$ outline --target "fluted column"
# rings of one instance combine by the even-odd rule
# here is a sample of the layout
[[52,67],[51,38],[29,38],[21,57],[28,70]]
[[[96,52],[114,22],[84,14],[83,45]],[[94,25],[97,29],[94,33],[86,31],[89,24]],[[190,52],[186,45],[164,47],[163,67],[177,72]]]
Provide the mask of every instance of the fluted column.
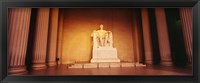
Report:
[[132,14],[133,16],[132,20],[133,18],[133,37],[134,41],[133,39],[134,43],[133,46],[134,44],[134,52],[135,60],[133,60],[137,63],[141,63],[142,61],[141,60],[142,52],[141,54],[142,50],[141,44],[142,44],[140,40],[141,40],[140,29],[139,31],[140,27],[138,22],[139,20],[137,16],[137,12],[136,9],[134,9]]
[[36,29],[35,33],[35,37],[33,49],[33,59],[32,64],[33,62],[32,67],[34,69],[41,69],[46,68],[46,59],[47,43],[48,30],[49,18],[49,8],[38,8],[37,16],[36,25],[35,29]]
[[161,62],[162,65],[172,65],[171,54],[169,39],[167,26],[165,12],[164,8],[155,8],[156,20],[157,27],[158,39],[160,52]]
[[49,29],[49,34],[48,39],[49,37],[48,41],[47,56],[48,67],[49,66],[55,66],[56,64],[56,53],[57,41],[57,37],[58,23],[58,8],[51,8],[50,11],[50,22],[49,26],[50,24]]
[[142,21],[142,25],[143,33],[144,43],[145,57],[145,63],[148,64],[152,64],[153,60],[152,62],[152,53],[153,55],[152,50],[151,39],[150,28],[149,23],[148,10],[146,8],[142,8],[141,11]]
[[192,8],[181,8],[179,9],[180,13],[180,17],[182,26],[182,30],[184,39],[185,47],[188,58],[189,63],[191,64],[192,62]]
[[58,40],[57,45],[57,58],[59,58],[58,64],[60,64],[62,61],[62,41],[63,27],[64,13],[65,12],[61,9],[60,8],[59,17],[59,22],[58,33],[58,37],[57,42]]
[[27,47],[28,40],[29,28],[30,24],[31,8],[9,8],[8,11],[8,43],[8,66],[9,64],[8,73],[11,74],[22,74],[26,72],[27,71],[26,68],[25,63]]

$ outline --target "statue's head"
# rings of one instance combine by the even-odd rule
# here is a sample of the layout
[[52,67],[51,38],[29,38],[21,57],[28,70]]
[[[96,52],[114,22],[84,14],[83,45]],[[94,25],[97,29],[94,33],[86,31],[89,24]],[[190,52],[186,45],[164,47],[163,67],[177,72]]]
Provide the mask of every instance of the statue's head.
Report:
[[102,31],[103,29],[103,25],[101,23],[100,28]]

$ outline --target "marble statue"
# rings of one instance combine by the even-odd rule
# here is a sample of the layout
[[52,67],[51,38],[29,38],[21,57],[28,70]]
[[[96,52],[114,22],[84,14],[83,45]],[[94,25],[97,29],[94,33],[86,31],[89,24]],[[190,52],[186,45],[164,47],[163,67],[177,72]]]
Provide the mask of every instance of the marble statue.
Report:
[[100,30],[94,30],[92,34],[91,35],[93,38],[93,48],[100,48],[109,47],[113,47],[113,41],[112,32],[110,31],[103,30],[103,26],[101,23],[100,28]]
[[117,49],[115,48],[113,48],[113,36],[111,31],[107,31],[103,29],[103,25],[101,23],[100,28],[100,30],[94,30],[91,35],[93,38],[93,43],[92,58],[90,61],[92,63],[110,62],[120,62],[120,60],[117,55]]

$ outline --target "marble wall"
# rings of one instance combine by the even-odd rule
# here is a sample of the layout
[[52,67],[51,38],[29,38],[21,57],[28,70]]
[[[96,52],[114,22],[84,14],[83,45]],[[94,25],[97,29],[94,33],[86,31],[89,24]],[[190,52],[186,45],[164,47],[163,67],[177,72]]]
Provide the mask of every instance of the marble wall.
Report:
[[131,9],[122,9],[124,8],[118,9],[112,9],[104,8],[106,9],[101,8],[93,9],[94,8],[86,9],[73,8],[71,9],[65,9],[64,15],[63,28],[63,34],[62,39],[63,37],[62,54],[62,62],[64,63],[79,62],[86,62],[90,61],[92,54],[92,40],[91,36],[90,36],[93,30],[96,30],[100,28],[99,25],[102,24],[104,25],[104,30],[108,30],[113,32],[113,35],[114,47],[117,48],[119,58],[123,61],[129,61],[133,62],[134,61],[133,40],[133,30],[131,22],[132,22],[132,15]]

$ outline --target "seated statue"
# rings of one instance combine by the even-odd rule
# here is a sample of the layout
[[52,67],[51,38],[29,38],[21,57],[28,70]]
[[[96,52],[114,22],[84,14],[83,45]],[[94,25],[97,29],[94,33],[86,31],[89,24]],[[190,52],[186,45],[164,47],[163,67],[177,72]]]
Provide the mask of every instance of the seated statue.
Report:
[[93,47],[96,48],[111,47],[113,47],[112,43],[113,45],[112,32],[110,31],[103,30],[103,26],[101,23],[100,28],[101,29],[96,31],[95,29],[91,35],[93,38]]
[[113,39],[112,32],[110,31],[103,30],[103,26],[101,23],[100,28],[100,30],[94,30],[91,35],[93,38],[93,47],[92,54],[92,58],[90,62],[94,63],[107,62],[120,62],[120,60],[117,55],[117,49],[115,48],[113,48]]

